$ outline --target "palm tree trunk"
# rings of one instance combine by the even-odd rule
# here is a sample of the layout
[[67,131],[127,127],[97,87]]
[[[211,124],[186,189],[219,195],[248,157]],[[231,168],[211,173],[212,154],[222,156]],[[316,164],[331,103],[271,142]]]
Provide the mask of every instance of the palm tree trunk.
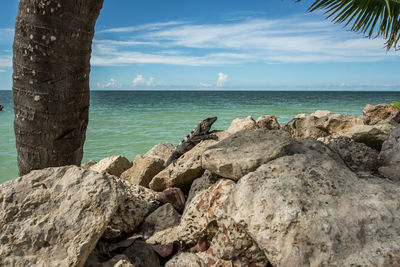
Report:
[[15,25],[15,34],[13,50],[13,88],[15,117],[14,126],[18,156],[18,164],[20,176],[32,170],[55,166],[77,165],[81,163],[88,120],[89,102],[90,95],[89,82],[91,47],[95,23],[102,7],[103,0],[70,0],[66,1],[56,0],[20,0],[18,13]]

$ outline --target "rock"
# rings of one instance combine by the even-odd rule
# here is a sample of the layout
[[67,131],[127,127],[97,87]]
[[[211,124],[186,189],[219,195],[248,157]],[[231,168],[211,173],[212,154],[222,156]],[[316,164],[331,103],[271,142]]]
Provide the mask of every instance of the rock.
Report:
[[216,222],[220,221],[228,215],[226,208],[227,201],[229,201],[230,193],[233,189],[236,183],[231,180],[225,179],[218,180],[218,182],[194,197],[191,202],[186,208],[181,218],[181,221],[179,225],[176,229],[176,234],[170,233],[166,235],[171,237],[178,236],[177,239],[178,240],[189,246],[195,246],[202,237],[209,235],[214,232],[213,227],[214,226],[212,222]]
[[[339,136],[343,135],[348,136],[349,129],[356,125],[363,125],[363,120],[359,117],[354,116],[350,115],[336,114],[328,114],[328,112],[317,111],[316,113],[309,115],[304,115],[296,118],[292,120],[282,128],[287,131],[291,134],[293,138],[298,139],[303,139],[308,137],[312,137],[316,139],[322,137],[326,137],[330,135],[335,136]],[[327,114],[326,116],[318,117],[325,114]]]
[[220,261],[227,266],[266,266],[269,262],[268,260],[253,239],[246,232],[243,226],[236,224],[231,221],[223,221],[216,224],[215,232],[210,240],[206,250],[202,255],[200,252],[199,256],[206,265],[207,266],[213,266],[214,262]]
[[352,171],[361,173],[370,172],[374,173],[377,171],[379,159],[378,161],[379,152],[377,150],[373,149],[362,143],[358,143],[347,137],[339,137],[337,138],[330,138],[327,142],[328,147],[337,153],[338,153],[345,163]]
[[102,264],[101,267],[135,267],[135,265],[133,265],[127,256],[123,254],[118,254],[108,261]]
[[184,209],[185,205],[185,197],[181,189],[179,188],[167,188],[161,193],[157,196],[157,200],[164,204],[168,203],[172,204],[175,208],[177,210],[181,213]]
[[[229,200],[230,192],[235,188],[235,183],[230,180],[219,180],[217,183],[196,195],[185,210],[180,225],[175,229],[176,235],[178,240],[192,247],[190,252],[205,252],[205,254],[197,254],[207,266],[213,266],[212,262],[220,262],[224,264],[233,264],[228,266],[265,266],[268,262],[264,254],[259,248],[252,238],[246,232],[241,225],[233,222],[229,217],[231,216],[227,209]],[[174,236],[169,234],[170,238]]]
[[313,113],[309,115],[319,118],[328,116],[332,114],[331,111],[327,110],[318,110]]
[[207,189],[215,183],[220,177],[211,173],[210,171],[206,170],[203,175],[199,178],[194,180],[190,189],[187,200],[186,199],[186,207],[191,200],[192,200],[192,198],[200,192]]
[[88,256],[95,246],[118,207],[125,197],[124,189],[121,183],[109,175],[85,170],[75,166],[68,166],[56,168],[49,168],[32,172],[19,178],[0,185],[0,266],[83,266]]
[[399,112],[398,111],[392,104],[380,104],[375,106],[373,105],[368,104],[363,108],[364,122],[365,124],[374,125],[383,120],[390,119],[394,118]]
[[3,107],[4,108],[1,104],[0,106],[0,111],[3,111]]
[[273,130],[260,129],[252,131],[241,131],[227,138],[215,145],[207,148],[202,155],[202,167],[207,170],[223,177],[238,180],[246,174],[253,171],[261,165],[271,160],[288,154],[292,141],[291,137],[287,132],[279,130]]
[[166,142],[162,143],[160,143],[155,146],[144,155],[145,158],[159,158],[163,160],[164,162],[165,163],[168,159],[174,150],[174,148],[173,144]]
[[92,160],[90,160],[81,165],[81,168],[89,170],[90,168],[91,167],[95,165],[96,163],[96,161]]
[[145,242],[141,240],[137,240],[128,248],[123,251],[123,254],[127,256],[132,263],[133,266],[142,267],[159,267],[160,265],[159,259],[158,257],[150,245]]
[[357,142],[366,144],[368,146],[377,150],[381,150],[382,145],[384,141],[388,138],[389,134],[394,127],[388,124],[381,125],[357,125],[353,126],[345,136],[347,136]]
[[257,124],[251,116],[246,117],[248,118],[241,119],[237,118],[233,120],[228,130],[226,131],[229,132],[231,134],[233,134],[239,131],[246,130],[252,130],[257,129]]
[[378,157],[382,160],[382,166],[379,168],[379,172],[386,177],[395,180],[400,180],[400,126],[396,127],[390,134],[388,139],[383,143],[382,149]]
[[141,227],[141,233],[143,234],[144,240],[148,238],[156,232],[175,226],[179,224],[180,216],[178,212],[175,209],[172,204],[168,203],[163,205],[157,209],[148,216],[143,223]]
[[165,264],[165,267],[204,267],[206,266],[196,254],[192,253],[189,253],[185,252],[187,253],[180,253],[176,255]]
[[101,160],[96,164],[90,167],[90,170],[99,172],[104,173],[106,173],[120,177],[121,174],[132,166],[132,164],[129,160],[122,156],[112,156]]
[[279,123],[278,122],[276,117],[272,115],[264,115],[260,117],[259,117],[256,122],[258,128],[264,128],[270,130],[279,130],[281,127]]
[[[169,187],[177,187],[181,188],[184,192],[188,192],[192,183],[194,179],[199,178],[203,174],[204,170],[201,165],[201,155],[205,149],[209,146],[217,143],[218,142],[212,139],[203,141],[197,145],[192,149],[184,154],[173,164],[171,164],[165,169],[156,175],[152,180],[149,185],[150,188],[156,191],[161,191]],[[219,138],[225,134],[224,132],[216,133]]]
[[130,181],[131,183],[140,185],[145,187],[149,187],[149,183],[153,178],[157,174],[164,169],[164,160],[160,158],[156,157],[144,157],[139,155],[134,158],[132,167],[125,171],[121,174],[121,178]]
[[394,184],[378,178],[368,180],[360,179],[348,169],[341,166],[337,161],[319,158],[309,154],[297,154],[292,156],[285,156],[263,165],[255,171],[243,177],[231,191],[229,199],[225,204],[226,214],[230,214],[235,223],[245,225],[245,230],[256,242],[273,266],[290,266],[294,263],[299,266],[382,266],[383,262],[392,255],[399,255],[400,205],[398,198],[400,188],[398,183]]
[[103,235],[104,238],[111,239],[121,238],[130,234],[143,222],[147,215],[156,209],[160,203],[157,199],[158,193],[141,186],[132,184],[126,180],[121,180],[125,186],[127,197],[119,206]]

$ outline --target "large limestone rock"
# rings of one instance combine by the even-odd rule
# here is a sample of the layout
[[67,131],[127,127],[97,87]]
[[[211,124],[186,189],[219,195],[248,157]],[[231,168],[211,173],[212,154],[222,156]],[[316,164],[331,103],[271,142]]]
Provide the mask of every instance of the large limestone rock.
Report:
[[308,137],[312,137],[316,139],[321,137],[325,137],[330,135],[337,136],[343,135],[347,136],[349,129],[356,125],[364,125],[362,118],[356,116],[339,114],[331,114],[327,112],[320,111],[310,115],[305,115],[297,117],[284,126],[284,129],[290,133],[293,138],[299,139],[303,139]]
[[275,116],[271,115],[263,115],[258,118],[256,122],[258,128],[263,128],[271,130],[279,130],[281,127]]
[[239,131],[246,130],[252,130],[257,129],[257,124],[251,116],[249,116],[243,119],[237,118],[233,120],[228,130],[226,131],[229,132],[231,134],[233,134]]
[[399,113],[397,109],[391,104],[380,104],[375,106],[373,105],[367,104],[364,108],[363,110],[363,114],[365,118],[364,121],[366,124],[373,125],[383,120],[390,119],[394,118]]
[[144,155],[145,158],[157,158],[161,159],[165,162],[166,162],[174,150],[174,145],[168,142],[164,142],[166,143],[160,143],[155,146]]
[[273,266],[311,266],[394,266],[400,262],[400,203],[398,199],[400,184],[376,177],[361,179],[346,166],[338,155],[320,142],[311,138],[292,143],[291,151],[294,155],[283,156],[262,165],[256,170],[247,174],[235,184],[232,180],[221,179],[209,187],[198,192],[187,205],[181,219],[179,226],[156,233],[147,242],[167,244],[177,240],[191,247],[191,252],[195,253],[204,264],[218,263],[222,266],[248,266],[253,263],[257,266],[266,266],[270,261]]
[[131,184],[129,181],[121,180],[125,188],[127,197],[118,207],[111,219],[111,220],[102,236],[108,239],[114,239],[124,237],[130,234],[143,222],[147,215],[156,209],[160,203],[157,199],[159,194],[142,186]]
[[322,156],[318,157],[308,154],[297,154],[279,158],[264,165],[242,178],[232,190],[227,213],[232,215],[234,222],[246,224],[246,230],[254,239],[274,266],[291,266],[294,262],[299,266],[384,266],[387,261],[400,256],[400,203],[398,199],[400,184],[394,184],[379,178],[368,180],[360,179],[348,169],[334,161]]
[[83,266],[88,256],[95,246],[118,207],[125,197],[124,186],[114,178],[108,175],[86,170],[73,166],[50,168],[32,172],[24,176],[0,185],[0,266]]
[[389,124],[384,124],[382,125],[355,125],[346,133],[344,135],[349,137],[357,142],[366,144],[368,146],[377,150],[381,150],[382,144],[388,137],[391,131],[394,127]]
[[121,174],[121,178],[130,181],[131,183],[140,185],[145,187],[149,187],[149,183],[153,178],[157,174],[164,169],[164,160],[160,158],[156,157],[144,157],[139,155],[134,158],[132,167],[125,171]]
[[379,168],[379,172],[385,176],[391,179],[396,180],[400,180],[400,126],[399,126],[391,132],[388,140],[384,142],[381,152],[379,156],[382,161],[382,167]]
[[237,180],[246,174],[254,170],[262,164],[279,157],[288,154],[292,143],[290,135],[286,131],[276,130],[259,129],[252,131],[241,131],[227,138],[215,145],[207,148],[202,155],[202,167],[214,173],[226,178]]
[[90,170],[99,172],[104,173],[106,173],[120,177],[121,174],[132,166],[132,163],[126,158],[122,156],[112,156],[101,160],[97,163],[89,167]]

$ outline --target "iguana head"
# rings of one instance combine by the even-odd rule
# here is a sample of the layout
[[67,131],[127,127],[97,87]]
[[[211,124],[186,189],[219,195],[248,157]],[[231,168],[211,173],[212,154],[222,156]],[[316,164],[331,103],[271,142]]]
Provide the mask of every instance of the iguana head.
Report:
[[210,129],[212,125],[217,119],[217,117],[211,117],[209,118],[208,118],[204,120],[199,123],[200,128],[200,132],[208,132]]

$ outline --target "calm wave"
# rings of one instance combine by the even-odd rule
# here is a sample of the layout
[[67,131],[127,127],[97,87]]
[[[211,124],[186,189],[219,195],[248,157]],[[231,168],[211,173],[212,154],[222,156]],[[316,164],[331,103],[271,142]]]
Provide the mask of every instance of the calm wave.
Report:
[[[91,96],[90,120],[85,147],[84,162],[91,159],[98,160],[113,155],[123,155],[132,160],[135,155],[144,153],[159,142],[171,142],[176,145],[183,137],[187,135],[200,120],[212,116],[218,116],[218,120],[214,125],[214,129],[226,129],[232,120],[239,117],[243,118],[250,115],[257,119],[260,115],[271,114],[276,115],[280,123],[286,123],[296,115],[300,113],[310,113],[318,109],[327,109],[337,113],[360,115],[365,104],[389,103],[393,100],[400,100],[400,92],[311,92],[243,91],[111,91],[92,91]],[[0,104],[6,108],[0,113],[0,183],[17,177],[16,153],[13,129],[12,91],[0,91]]]

